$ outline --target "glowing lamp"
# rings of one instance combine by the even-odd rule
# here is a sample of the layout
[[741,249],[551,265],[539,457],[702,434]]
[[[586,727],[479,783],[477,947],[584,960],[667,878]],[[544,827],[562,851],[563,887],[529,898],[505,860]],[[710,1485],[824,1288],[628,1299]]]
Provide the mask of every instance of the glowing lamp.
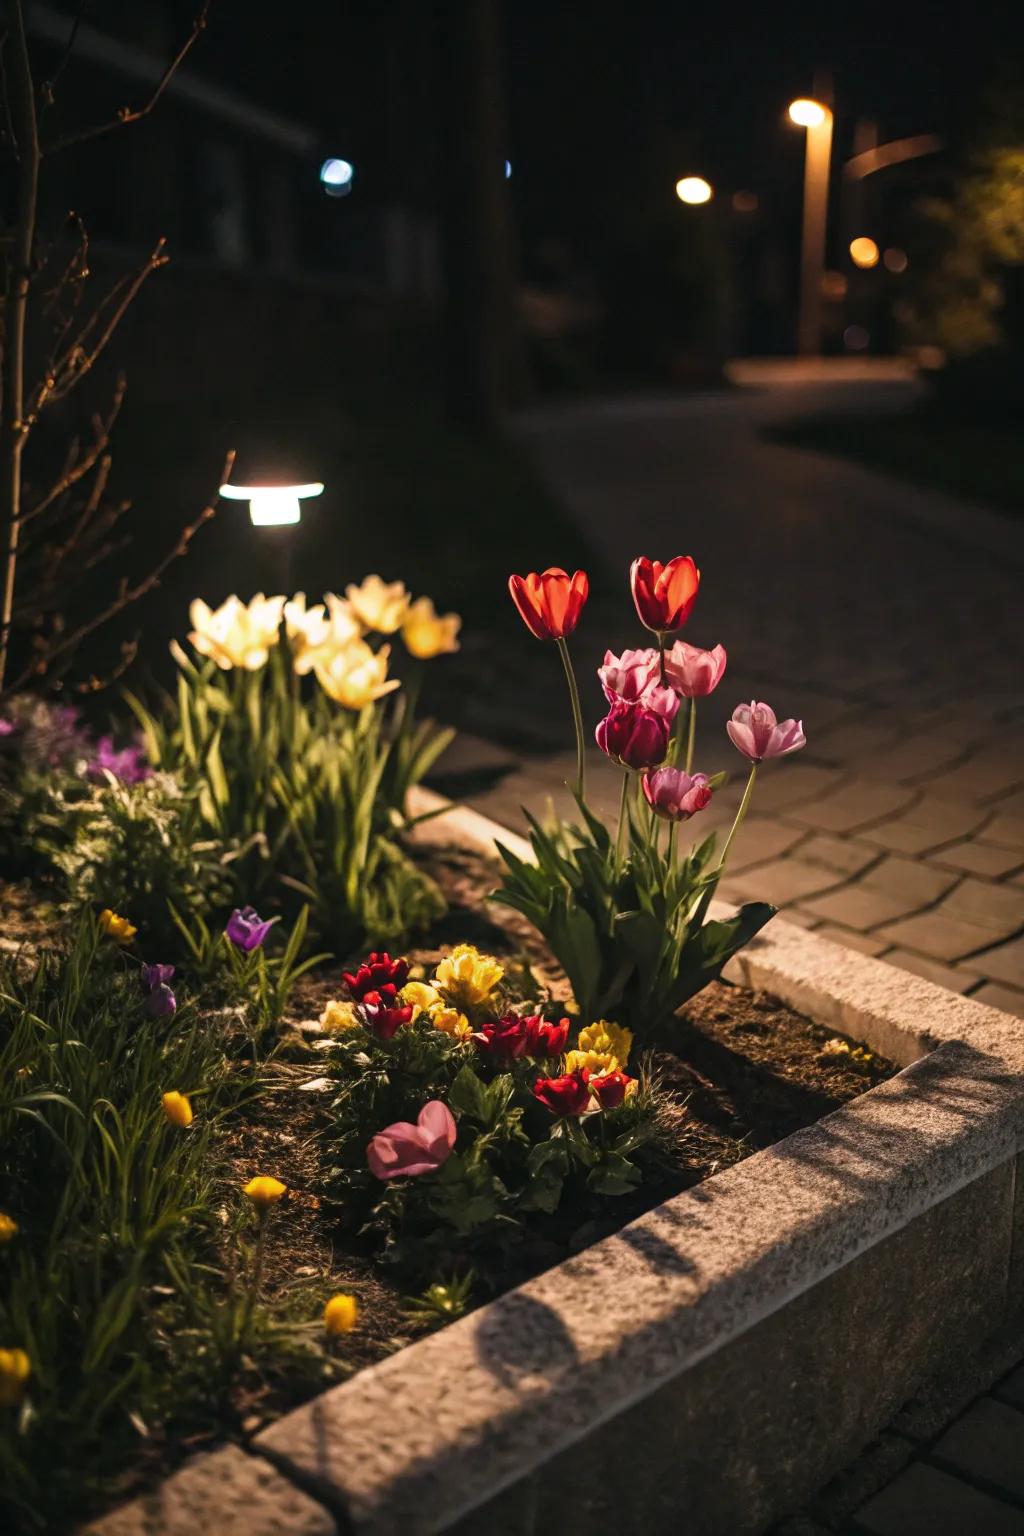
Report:
[[221,485],[219,494],[226,499],[249,501],[251,524],[261,527],[297,524],[300,520],[300,500],[321,495],[324,489],[323,482],[313,482],[304,484],[269,486]]
[[860,269],[870,269],[876,266],[879,260],[879,249],[875,241],[869,237],[861,236],[851,241],[849,248],[849,254],[854,264]]
[[331,157],[323,161],[320,170],[320,182],[326,194],[332,197],[344,197],[351,192],[354,179],[354,167],[351,162],[341,158]]
[[808,129],[819,127],[825,122],[828,109],[820,103],[811,99],[800,98],[793,101],[789,106],[788,113],[790,118],[793,123]]
[[686,176],[677,181],[675,188],[676,195],[681,202],[691,205],[698,205],[708,203],[713,198],[713,190],[711,186],[705,179],[695,176]]

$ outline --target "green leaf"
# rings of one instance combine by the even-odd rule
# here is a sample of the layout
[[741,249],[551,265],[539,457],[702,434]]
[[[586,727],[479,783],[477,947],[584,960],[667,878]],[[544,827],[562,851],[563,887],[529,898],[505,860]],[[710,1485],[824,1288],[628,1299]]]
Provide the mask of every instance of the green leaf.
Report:
[[522,1210],[538,1210],[550,1214],[556,1210],[560,1200],[564,1181],[569,1171],[569,1155],[565,1140],[561,1139],[538,1142],[531,1150],[527,1160],[528,1182],[519,1203]]
[[747,903],[729,920],[708,922],[688,940],[682,951],[680,976],[673,992],[673,1012],[717,977],[728,960],[751,940],[778,910],[766,902]]
[[602,1195],[617,1196],[628,1193],[641,1182],[640,1168],[618,1153],[608,1150],[590,1171],[587,1178],[587,1187]]
[[466,1116],[485,1125],[491,1124],[491,1101],[488,1088],[476,1074],[470,1066],[466,1065],[457,1074],[448,1093],[448,1105],[455,1113]]

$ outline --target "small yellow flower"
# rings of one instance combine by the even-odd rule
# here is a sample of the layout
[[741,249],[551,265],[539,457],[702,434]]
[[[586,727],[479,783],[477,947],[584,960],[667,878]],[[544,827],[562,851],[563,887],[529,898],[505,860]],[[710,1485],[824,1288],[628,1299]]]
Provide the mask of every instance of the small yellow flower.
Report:
[[422,1012],[430,1013],[445,1006],[443,998],[436,988],[429,984],[421,981],[408,981],[401,991],[400,996],[402,1003],[413,1006],[413,1017],[414,1021]]
[[178,1128],[185,1129],[191,1125],[194,1117],[192,1108],[189,1099],[183,1094],[177,1091],[170,1091],[162,1094],[161,1102],[165,1114],[169,1122]]
[[402,626],[402,637],[409,653],[419,659],[430,659],[442,654],[455,652],[459,649],[458,634],[462,622],[460,616],[454,613],[439,616],[430,597],[422,597],[408,607]]
[[200,599],[193,600],[189,612],[193,628],[188,638],[198,653],[212,658],[221,669],[242,668],[255,671],[267,663],[270,649],[279,642],[279,629],[285,604],[284,595],[267,598],[260,592],[246,606],[234,593],[215,611]]
[[127,919],[115,913],[112,909],[106,908],[101,911],[99,921],[101,931],[119,943],[130,943],[137,932],[137,928]]
[[339,1034],[349,1029],[358,1027],[360,1023],[354,1004],[344,1000],[329,1000],[319,1018],[320,1026],[326,1034]]
[[402,626],[410,601],[409,594],[404,584],[400,581],[385,583],[380,576],[374,574],[366,577],[360,587],[351,583],[346,589],[346,597],[358,621],[367,629],[383,634],[392,634]]
[[11,1217],[4,1212],[0,1212],[0,1245],[5,1244],[11,1240],[17,1233],[19,1229],[18,1223]]
[[16,1406],[23,1398],[31,1371],[31,1363],[26,1352],[18,1347],[10,1349],[0,1349],[0,1407]]
[[325,1331],[330,1336],[338,1336],[352,1331],[357,1326],[359,1310],[356,1298],[350,1294],[340,1293],[333,1296],[325,1305],[323,1317]]
[[611,1055],[616,1058],[618,1070],[625,1070],[628,1062],[633,1042],[633,1034],[630,1030],[603,1020],[599,1020],[579,1031],[578,1046],[583,1051],[593,1051]]
[[387,672],[390,647],[386,645],[376,652],[364,641],[358,639],[332,653],[318,652],[314,667],[316,676],[325,693],[345,708],[358,711],[400,686],[397,679],[387,680]]
[[272,1176],[254,1176],[243,1188],[243,1193],[259,1210],[264,1211],[277,1203],[287,1193],[287,1186]]
[[457,1037],[468,1038],[473,1032],[473,1027],[465,1014],[458,1010],[442,1006],[430,1010],[428,1015],[435,1028]]
[[565,1056],[565,1072],[570,1073],[579,1068],[585,1068],[593,1077],[614,1071],[622,1070],[619,1059],[613,1053],[588,1050],[571,1050]]
[[322,603],[306,609],[305,593],[299,592],[284,607],[284,618],[287,635],[292,648],[294,672],[305,676],[318,665],[326,665],[334,654],[350,645],[352,641],[361,638],[363,630],[347,602],[333,594],[326,594],[326,609]]
[[480,1005],[491,995],[503,978],[504,970],[494,957],[481,954],[473,945],[463,944],[455,947],[449,956],[442,960],[435,971],[434,980],[451,1002],[463,1008]]

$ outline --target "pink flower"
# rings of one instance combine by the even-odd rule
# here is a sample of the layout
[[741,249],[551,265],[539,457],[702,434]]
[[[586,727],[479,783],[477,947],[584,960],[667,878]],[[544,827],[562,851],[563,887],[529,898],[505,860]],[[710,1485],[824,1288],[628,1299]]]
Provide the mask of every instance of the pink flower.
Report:
[[655,648],[625,649],[618,658],[611,650],[606,650],[603,664],[597,674],[608,702],[613,704],[617,698],[627,701],[638,701],[651,684],[658,682],[660,666],[659,653]]
[[678,694],[689,699],[708,695],[717,687],[725,672],[727,657],[725,649],[719,644],[709,651],[691,645],[678,639],[666,654],[666,672],[669,682]]
[[607,716],[599,722],[595,734],[597,742],[602,751],[625,767],[640,769],[653,767],[662,762],[666,756],[670,735],[670,717],[640,704],[615,700]]
[[644,795],[655,814],[664,819],[678,822],[685,820],[704,808],[713,798],[707,775],[699,773],[692,776],[681,770],[667,765],[646,774],[642,781]]
[[775,713],[767,704],[755,701],[737,706],[726,726],[729,737],[739,751],[755,763],[790,753],[803,747],[806,743],[802,722],[793,719],[777,722]]
[[457,1134],[455,1121],[448,1107],[438,1099],[423,1105],[415,1125],[409,1122],[396,1122],[376,1134],[367,1146],[367,1160],[373,1174],[383,1180],[399,1176],[414,1176],[435,1171],[447,1160],[454,1146]]

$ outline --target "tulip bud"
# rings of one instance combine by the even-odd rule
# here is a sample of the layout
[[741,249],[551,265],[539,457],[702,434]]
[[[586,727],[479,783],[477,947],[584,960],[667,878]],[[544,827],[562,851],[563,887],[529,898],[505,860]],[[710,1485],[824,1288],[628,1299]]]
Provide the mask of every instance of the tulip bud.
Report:
[[169,1122],[176,1127],[183,1129],[190,1127],[194,1117],[189,1099],[177,1090],[163,1093],[161,1101],[164,1112]]
[[262,1213],[280,1201],[287,1192],[287,1186],[272,1176],[254,1176],[243,1188],[243,1193]]
[[595,736],[600,749],[625,767],[636,769],[651,768],[664,761],[668,748],[670,736],[670,722],[666,715],[652,710],[641,704],[616,701],[608,714],[597,726]]
[[333,1296],[325,1305],[323,1317],[325,1331],[332,1338],[352,1331],[357,1324],[359,1308],[356,1298],[349,1294],[340,1293]]

